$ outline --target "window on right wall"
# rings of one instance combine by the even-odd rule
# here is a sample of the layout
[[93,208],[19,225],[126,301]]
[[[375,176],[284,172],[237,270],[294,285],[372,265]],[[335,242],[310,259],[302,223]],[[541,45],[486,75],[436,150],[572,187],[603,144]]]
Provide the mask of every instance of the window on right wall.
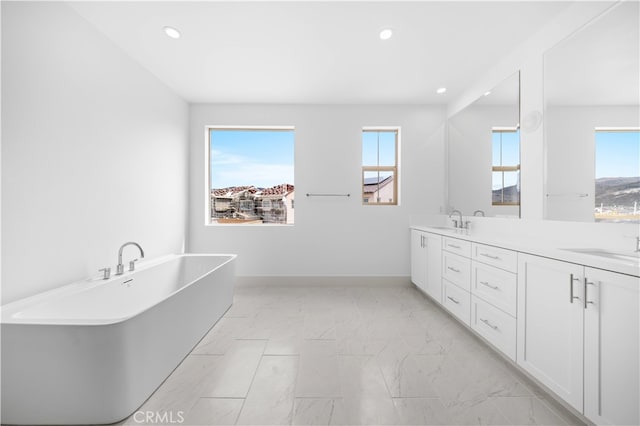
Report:
[[520,203],[520,156],[519,129],[511,127],[494,127],[492,130],[492,205],[518,206]]
[[596,222],[613,222],[640,223],[640,128],[596,128],[595,135],[595,199],[594,218]]

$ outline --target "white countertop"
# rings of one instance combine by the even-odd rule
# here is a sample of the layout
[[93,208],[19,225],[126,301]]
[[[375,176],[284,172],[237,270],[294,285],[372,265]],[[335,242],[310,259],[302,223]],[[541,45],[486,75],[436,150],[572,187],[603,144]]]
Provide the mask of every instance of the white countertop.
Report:
[[[583,250],[588,249],[599,250],[601,247],[586,247],[578,245],[564,244],[558,247],[544,242],[543,237],[536,240],[530,238],[498,236],[490,232],[485,232],[441,226],[429,225],[414,225],[409,228],[441,235],[503,248],[525,253],[559,260],[624,274],[640,277],[640,257],[636,257],[637,261],[618,258],[602,255],[566,250],[571,249]],[[627,256],[638,256],[633,251],[607,250],[611,253],[617,253]]]

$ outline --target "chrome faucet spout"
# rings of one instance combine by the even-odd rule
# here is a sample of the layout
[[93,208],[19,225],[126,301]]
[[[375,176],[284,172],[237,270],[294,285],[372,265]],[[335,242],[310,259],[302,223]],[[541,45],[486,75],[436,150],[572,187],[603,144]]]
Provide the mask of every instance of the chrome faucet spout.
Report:
[[458,214],[459,218],[459,220],[453,220],[454,222],[454,227],[457,228],[463,228],[463,223],[462,214],[460,210],[454,209],[449,216],[449,218],[452,218],[452,215],[457,214]]
[[[141,258],[144,258],[144,251],[140,245],[138,243],[134,242],[126,242],[119,248],[118,255],[118,261],[116,275],[121,275],[124,271],[124,267],[122,259],[123,250],[126,246],[130,245],[134,245],[135,246],[139,249]],[[133,269],[130,265],[130,270],[134,270]]]

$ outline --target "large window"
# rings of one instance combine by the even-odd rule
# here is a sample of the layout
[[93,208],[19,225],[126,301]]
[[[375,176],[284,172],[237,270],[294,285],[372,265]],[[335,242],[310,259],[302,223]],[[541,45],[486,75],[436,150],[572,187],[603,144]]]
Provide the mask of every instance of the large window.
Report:
[[596,129],[595,136],[595,205],[594,214],[596,222],[623,222],[640,223],[640,129]]
[[399,128],[365,128],[362,132],[362,196],[363,204],[372,205],[398,205],[398,162]]
[[519,138],[519,132],[517,128],[492,128],[492,205],[520,205],[520,161]]
[[207,224],[294,224],[294,127],[255,128],[237,127],[208,127],[207,132],[208,159]]

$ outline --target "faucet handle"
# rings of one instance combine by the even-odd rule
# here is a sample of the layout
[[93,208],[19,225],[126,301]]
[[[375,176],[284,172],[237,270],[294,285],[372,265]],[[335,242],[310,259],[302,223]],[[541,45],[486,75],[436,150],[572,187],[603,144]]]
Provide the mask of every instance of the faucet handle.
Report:
[[139,261],[140,260],[136,258],[136,259],[130,261],[129,264],[129,271],[134,271],[135,269],[135,262]]
[[110,278],[111,270],[111,268],[109,267],[104,267],[106,268],[99,269],[98,272],[103,272],[103,279],[106,280]]

